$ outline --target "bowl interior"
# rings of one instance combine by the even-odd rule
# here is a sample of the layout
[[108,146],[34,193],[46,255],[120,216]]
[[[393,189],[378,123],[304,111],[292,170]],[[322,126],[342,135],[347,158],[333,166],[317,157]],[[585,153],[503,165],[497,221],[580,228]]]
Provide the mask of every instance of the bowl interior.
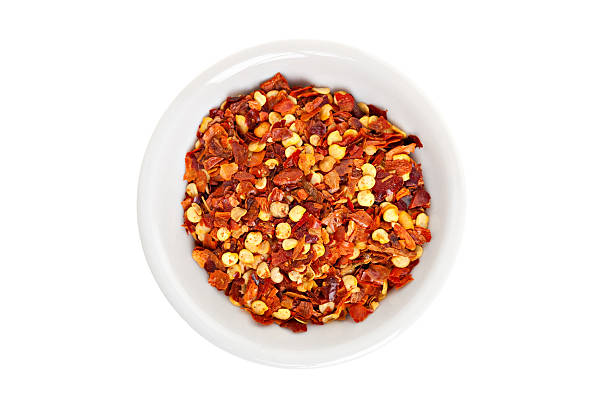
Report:
[[[142,242],[148,262],[161,288],[172,304],[191,326],[217,346],[247,359],[280,366],[315,366],[341,361],[361,354],[391,338],[415,319],[440,287],[450,267],[459,239],[463,208],[462,185],[457,160],[444,126],[429,104],[415,87],[394,70],[358,51],[331,43],[293,41],[265,45],[236,54],[209,69],[196,79],[176,98],[162,118],[152,138],[143,163],[139,188],[138,216]],[[425,248],[421,261],[413,273],[415,280],[402,289],[392,291],[373,315],[356,325],[350,320],[319,326],[309,325],[308,333],[296,334],[276,326],[262,326],[255,323],[248,314],[233,306],[223,294],[208,284],[207,275],[191,258],[192,240],[181,227],[182,215],[180,204],[184,191],[184,156],[194,143],[196,130],[203,116],[228,96],[251,90],[277,72],[283,73],[292,84],[301,83],[346,90],[352,93],[356,99],[388,109],[388,119],[404,130],[418,135],[425,146],[415,155],[422,164],[426,186],[432,197],[430,223],[433,239]]]

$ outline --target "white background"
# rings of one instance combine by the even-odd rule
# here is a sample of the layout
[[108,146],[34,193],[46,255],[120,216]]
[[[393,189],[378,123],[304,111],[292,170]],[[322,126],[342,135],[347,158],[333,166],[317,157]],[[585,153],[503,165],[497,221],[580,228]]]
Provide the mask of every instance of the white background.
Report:
[[[401,2],[266,1],[234,2],[33,2],[2,2],[0,8],[0,171],[2,195],[0,203],[0,407],[171,406],[389,406],[442,407],[597,407],[612,406],[612,343],[611,192],[612,103],[611,14],[605,2]],[[468,215],[461,253],[443,291],[421,319],[390,344],[356,361],[324,369],[295,371],[272,368],[243,361],[204,341],[177,315],[156,286],[141,251],[136,224],[136,185],[141,158],[156,122],[176,94],[202,70],[230,53],[265,41],[299,37],[336,40],[360,48],[395,65],[423,89],[447,121],[463,161],[468,191]]]

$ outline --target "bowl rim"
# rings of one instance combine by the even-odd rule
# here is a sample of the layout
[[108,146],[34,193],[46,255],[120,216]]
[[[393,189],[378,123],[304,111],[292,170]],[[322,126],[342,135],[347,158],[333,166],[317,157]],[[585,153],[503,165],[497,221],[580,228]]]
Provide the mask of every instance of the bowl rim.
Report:
[[[286,368],[310,368],[327,366],[341,363],[360,357],[380,347],[395,338],[419,318],[440,292],[446,282],[454,263],[462,242],[466,209],[465,186],[463,168],[453,139],[444,121],[435,107],[417,86],[401,72],[393,66],[378,58],[353,47],[336,42],[319,40],[282,40],[262,43],[243,49],[228,56],[210,66],[197,76],[174,98],[159,120],[147,145],[140,169],[137,194],[137,220],[141,244],[148,266],[162,293],[180,316],[199,334],[214,345],[243,359],[271,366]],[[181,286],[172,278],[172,274],[160,266],[159,255],[155,253],[155,245],[147,233],[147,212],[145,201],[149,187],[147,181],[147,172],[152,166],[151,152],[162,136],[161,130],[169,119],[178,102],[190,96],[192,88],[197,84],[240,63],[246,62],[259,55],[275,52],[279,53],[300,51],[330,53],[334,56],[338,54],[350,54],[352,58],[363,61],[382,67],[410,86],[426,103],[446,137],[446,147],[450,156],[455,161],[449,165],[455,170],[455,200],[452,205],[455,221],[450,233],[453,237],[454,244],[445,250],[446,262],[443,276],[438,280],[437,285],[427,296],[415,313],[404,319],[394,332],[361,350],[348,355],[338,356],[314,363],[285,363],[277,360],[257,358],[249,354],[248,350],[243,350],[222,341],[224,337],[202,321],[194,311],[198,306],[194,304]]]

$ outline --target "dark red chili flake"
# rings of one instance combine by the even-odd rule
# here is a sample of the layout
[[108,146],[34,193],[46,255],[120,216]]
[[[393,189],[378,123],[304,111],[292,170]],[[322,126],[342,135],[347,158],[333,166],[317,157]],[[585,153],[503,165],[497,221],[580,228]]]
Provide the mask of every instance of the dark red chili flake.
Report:
[[281,328],[282,327],[287,328],[293,331],[294,333],[305,332],[307,331],[307,328],[305,324],[297,321],[295,320],[291,320],[280,323]]
[[387,119],[387,110],[383,110],[372,104],[368,104],[369,112],[370,115],[379,116],[377,117],[382,117],[385,119]]
[[318,120],[311,119],[308,123],[307,130],[308,134],[311,135],[316,135],[323,136],[326,132],[326,127],[324,123],[320,120],[316,119]]
[[409,207],[411,209],[417,207],[424,207],[428,208],[430,204],[430,196],[428,192],[422,189],[420,189],[414,192],[412,200]]
[[376,184],[372,189],[372,193],[373,193],[377,201],[384,201],[388,197],[393,198],[394,194],[400,189],[403,184],[403,181],[401,177],[393,175],[387,175],[389,176],[377,178]]

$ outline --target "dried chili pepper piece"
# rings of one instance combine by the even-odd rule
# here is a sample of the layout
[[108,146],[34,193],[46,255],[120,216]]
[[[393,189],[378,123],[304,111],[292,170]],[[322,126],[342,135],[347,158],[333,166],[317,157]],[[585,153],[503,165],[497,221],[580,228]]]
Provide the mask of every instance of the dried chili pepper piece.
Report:
[[368,104],[369,112],[370,115],[374,115],[380,117],[384,117],[382,118],[387,119],[387,110],[383,110],[372,104]]
[[296,168],[290,168],[284,170],[280,172],[275,176],[273,180],[274,184],[280,186],[284,186],[297,183],[304,175],[300,169]]
[[210,274],[209,281],[208,281],[211,285],[219,290],[225,290],[228,286],[231,280],[227,273],[223,272],[219,270],[215,270],[214,272]]
[[336,93],[334,96],[335,99],[340,111],[348,112],[352,111],[355,105],[355,101],[352,95],[347,93]]
[[396,267],[392,268],[389,278],[389,282],[391,282],[396,288],[400,288],[404,286],[409,282],[413,280],[412,274],[411,273],[413,269],[419,262],[418,258],[407,267],[403,268],[398,268]]
[[263,82],[260,86],[264,91],[268,92],[272,90],[290,90],[289,84],[282,74],[276,73],[273,77],[268,80]]
[[430,206],[430,202],[431,198],[428,192],[422,189],[420,189],[414,192],[412,200],[409,206],[410,209],[417,207],[423,207],[427,208]]
[[372,226],[373,222],[373,220],[371,216],[366,212],[362,210],[360,210],[349,214],[349,218],[362,228],[367,229],[368,229]]
[[317,120],[314,119],[309,121],[307,127],[307,131],[309,136],[314,135],[322,136],[325,135],[327,129],[325,124],[320,120],[316,119]]
[[388,175],[385,177],[378,177],[375,185],[372,189],[372,193],[373,193],[377,201],[384,201],[387,197],[391,197],[403,186],[403,181],[401,177],[394,175]]
[[353,304],[349,306],[348,310],[351,317],[356,323],[358,323],[366,319],[367,317],[371,312],[371,311],[367,309],[367,308],[360,304]]
[[389,278],[390,272],[390,268],[384,265],[376,264],[371,264],[370,267],[363,272],[362,277],[366,282],[373,282],[382,285],[385,280]]
[[305,324],[297,321],[295,320],[290,320],[280,324],[281,327],[287,328],[291,330],[295,333],[306,332],[307,328]]
[[283,95],[283,97],[275,103],[272,107],[273,110],[278,112],[282,115],[292,114],[296,111],[297,107],[286,95]]

